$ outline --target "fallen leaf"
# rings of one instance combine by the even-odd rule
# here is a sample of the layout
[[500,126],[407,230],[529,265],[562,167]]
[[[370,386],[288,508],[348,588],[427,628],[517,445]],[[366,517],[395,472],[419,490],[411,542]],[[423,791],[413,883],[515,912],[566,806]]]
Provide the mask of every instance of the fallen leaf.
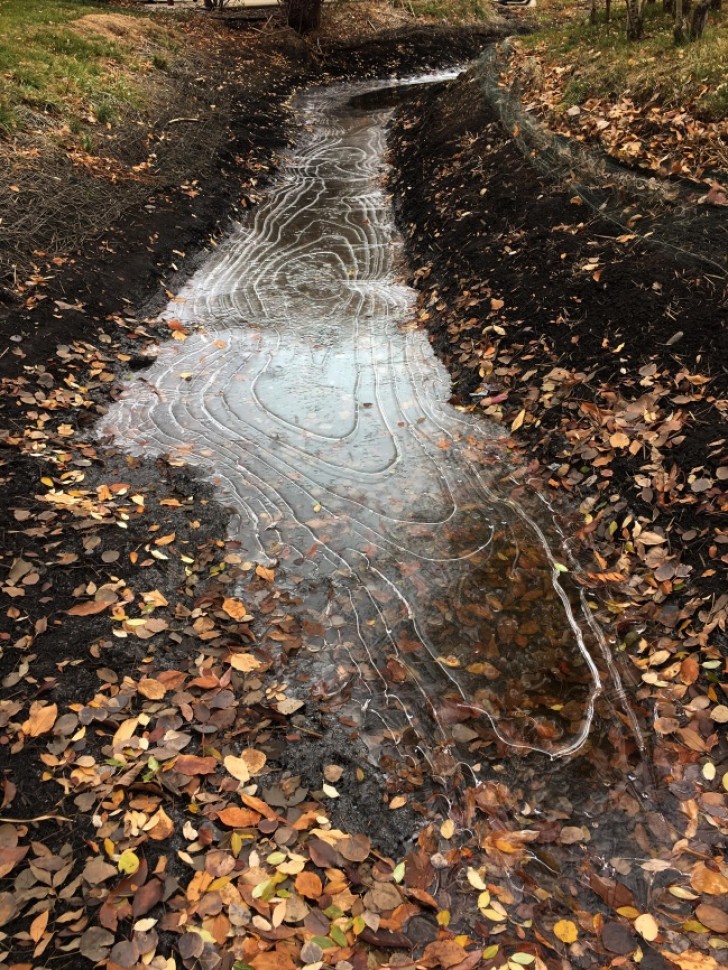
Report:
[[574,943],[578,937],[578,930],[576,925],[571,920],[563,919],[557,922],[554,926],[554,933],[558,939],[564,943],[569,944]]

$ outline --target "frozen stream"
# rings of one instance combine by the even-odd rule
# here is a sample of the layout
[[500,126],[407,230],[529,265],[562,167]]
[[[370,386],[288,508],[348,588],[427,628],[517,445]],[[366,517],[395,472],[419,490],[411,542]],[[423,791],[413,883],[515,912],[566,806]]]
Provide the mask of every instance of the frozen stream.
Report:
[[504,477],[507,459],[485,423],[449,406],[449,379],[412,318],[413,292],[401,282],[401,243],[382,184],[387,108],[360,108],[350,99],[365,88],[339,86],[307,92],[297,103],[306,134],[285,163],[268,199],[220,246],[166,311],[191,333],[186,340],[166,342],[144,379],[132,380],[101,429],[137,455],[169,454],[205,472],[237,512],[232,528],[248,558],[280,564],[282,573],[317,610],[297,662],[301,696],[311,690],[360,727],[375,754],[385,743],[425,757],[438,777],[450,775],[458,762],[478,763],[482,752],[540,753],[553,762],[591,747],[596,698],[621,694],[610,674],[599,633],[545,536],[555,534],[546,520],[538,522],[494,483]]

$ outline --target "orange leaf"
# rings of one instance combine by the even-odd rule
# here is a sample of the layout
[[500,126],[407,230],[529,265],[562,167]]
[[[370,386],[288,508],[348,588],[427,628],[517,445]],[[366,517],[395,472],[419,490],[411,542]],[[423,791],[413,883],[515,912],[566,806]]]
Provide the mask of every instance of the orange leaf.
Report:
[[576,925],[571,920],[563,919],[557,922],[554,926],[554,935],[562,942],[569,944],[574,943],[578,936],[578,930]]
[[321,896],[323,889],[322,880],[314,873],[308,872],[304,870],[297,875],[295,882],[295,889],[303,896],[310,899],[317,899]]
[[711,895],[720,895],[728,893],[728,879],[720,873],[709,868],[703,863],[698,863],[692,871],[690,880],[692,888],[699,892]]
[[233,669],[243,672],[249,672],[257,669],[261,667],[261,662],[251,654],[245,653],[235,653],[230,655],[227,661]]
[[66,614],[70,615],[85,616],[98,614],[114,604],[108,601],[91,600],[84,603],[78,604],[69,609]]
[[138,688],[138,692],[144,697],[151,700],[159,700],[163,698],[166,692],[165,686],[155,679],[149,678],[143,678],[139,681]]
[[230,806],[216,813],[217,817],[223,824],[233,828],[246,828],[256,826],[260,820],[261,816],[257,812],[247,809],[240,808],[235,806]]
[[248,611],[243,603],[238,599],[230,597],[231,598],[224,598],[222,607],[224,612],[233,619],[237,621],[243,621],[244,618],[249,617]]
[[242,751],[241,756],[247,767],[251,776],[259,774],[263,769],[267,760],[266,756],[263,752],[250,748]]
[[286,821],[282,818],[262,800],[246,793],[241,793],[240,797],[244,804],[255,811],[260,813],[264,817],[270,820]]
[[38,915],[32,922],[29,928],[29,934],[34,943],[38,943],[43,935],[49,920],[50,911],[46,910]]

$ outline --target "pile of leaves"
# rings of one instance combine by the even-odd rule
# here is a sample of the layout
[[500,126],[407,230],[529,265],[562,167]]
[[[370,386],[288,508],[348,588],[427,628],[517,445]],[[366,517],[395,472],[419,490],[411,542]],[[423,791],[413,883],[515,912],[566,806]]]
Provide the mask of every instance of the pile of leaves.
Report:
[[578,141],[597,145],[608,155],[629,168],[641,169],[663,178],[679,176],[703,186],[703,192],[713,204],[726,205],[728,201],[723,187],[728,177],[727,120],[701,118],[690,104],[668,107],[654,100],[638,99],[627,92],[620,97],[590,96],[576,104],[570,104],[569,85],[575,83],[573,68],[555,61],[548,42],[527,46],[516,40],[508,45],[508,55],[504,56],[500,81],[505,86],[517,85],[523,99],[525,109],[544,121],[550,129]]

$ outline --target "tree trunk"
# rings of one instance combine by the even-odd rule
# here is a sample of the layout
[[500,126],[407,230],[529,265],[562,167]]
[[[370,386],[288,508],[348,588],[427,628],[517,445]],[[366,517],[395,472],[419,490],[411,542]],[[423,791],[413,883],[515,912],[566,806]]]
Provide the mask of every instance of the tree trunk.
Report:
[[705,27],[712,0],[700,0],[693,9],[690,19],[689,36],[692,41],[702,37]]
[[597,4],[597,0],[591,0],[590,9],[590,24],[595,25],[597,22],[598,17]]
[[605,23],[609,23],[611,19],[611,0],[605,0]]
[[674,29],[673,27],[674,40],[676,44],[682,43],[684,38],[683,29],[683,0],[675,0],[674,5]]
[[663,12],[667,13],[674,14],[675,0],[663,0]]
[[322,0],[288,0],[287,24],[299,33],[303,34],[320,27]]
[[711,5],[711,10],[716,11],[720,11],[722,8],[722,0],[712,0]]
[[644,6],[645,0],[627,0],[627,39],[631,41],[637,41],[642,39],[644,27]]

